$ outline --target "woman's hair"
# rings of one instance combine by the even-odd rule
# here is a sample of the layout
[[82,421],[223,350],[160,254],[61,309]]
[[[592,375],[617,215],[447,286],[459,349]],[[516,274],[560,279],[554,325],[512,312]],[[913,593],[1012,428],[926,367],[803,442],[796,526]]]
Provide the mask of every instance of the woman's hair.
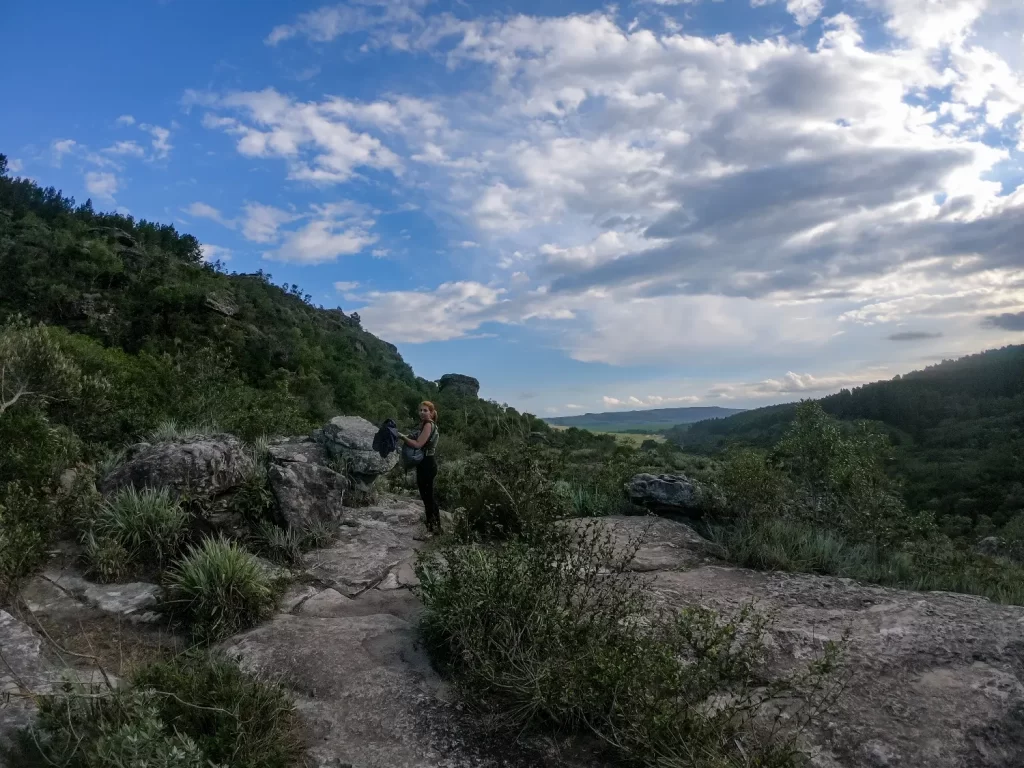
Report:
[[431,416],[431,420],[436,422],[438,416],[437,409],[433,402],[429,401],[424,401],[420,403],[420,407],[426,406],[430,412]]

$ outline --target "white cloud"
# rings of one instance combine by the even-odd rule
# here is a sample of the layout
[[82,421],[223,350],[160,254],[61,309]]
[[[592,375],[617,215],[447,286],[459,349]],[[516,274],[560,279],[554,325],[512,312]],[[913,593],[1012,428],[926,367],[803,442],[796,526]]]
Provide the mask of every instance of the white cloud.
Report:
[[[274,46],[296,37],[304,37],[313,42],[329,42],[343,35],[378,28],[389,27],[400,24],[422,25],[423,21],[417,10],[430,0],[360,0],[356,2],[323,7],[300,15],[294,23],[278,25],[272,29],[265,41],[267,45]],[[393,44],[400,44],[400,40],[394,39]]]
[[54,166],[60,167],[64,156],[74,151],[78,144],[75,140],[69,139],[60,139],[52,142],[51,147]]
[[371,255],[375,258],[380,259],[385,258],[390,255],[390,250],[386,248],[380,248],[371,250]]
[[8,162],[8,170],[10,174],[17,174],[21,172],[24,168],[23,162],[16,158],[10,158]]
[[132,115],[126,114],[118,117],[116,121],[117,124],[123,126],[131,126],[135,124],[135,119]]
[[563,406],[569,410],[584,410],[583,406],[576,404],[570,403]]
[[617,407],[623,405],[623,401],[619,400],[619,399],[607,396],[602,396],[602,402],[605,407]]
[[231,260],[233,253],[231,249],[215,245],[203,243],[201,247],[203,261],[209,263],[217,261],[226,262]]
[[[805,27],[817,20],[823,11],[824,5],[824,0],[786,0],[786,10],[794,17],[794,21],[801,27]],[[775,0],[751,0],[751,6],[756,7],[767,5],[777,1]]]
[[313,206],[304,224],[298,228],[282,233],[279,248],[264,252],[263,257],[271,260],[309,264],[317,264],[333,261],[342,256],[358,253],[377,241],[377,236],[370,231],[375,221],[366,216],[360,207],[345,203]]
[[234,220],[226,218],[219,209],[202,202],[197,201],[192,203],[183,210],[188,214],[195,217],[209,219],[229,228],[234,229],[237,223]]
[[265,243],[275,242],[278,238],[278,232],[282,226],[297,219],[296,214],[267,205],[256,203],[249,203],[244,206],[244,217],[242,221],[242,232],[244,237],[252,242]]
[[448,340],[463,337],[479,328],[480,318],[490,316],[502,300],[503,291],[474,282],[454,282],[440,285],[435,291],[401,291],[385,293],[369,293],[365,298],[370,304],[359,311],[364,327],[383,338],[399,342],[417,343]]
[[145,155],[145,149],[136,142],[131,140],[119,141],[101,151],[113,155],[123,156],[142,157]]
[[334,283],[334,287],[337,292],[342,293],[353,291],[359,288],[361,284],[356,281],[338,281]]
[[85,174],[85,182],[88,193],[103,200],[113,202],[115,193],[118,191],[119,183],[117,178],[114,173],[90,171]]
[[169,141],[170,135],[170,130],[161,126],[143,123],[138,126],[152,136],[151,145],[156,159],[165,159],[173,148]]
[[366,130],[353,129],[356,124],[387,134],[394,132],[412,142],[420,142],[438,133],[445,125],[444,118],[425,102],[411,98],[397,98],[392,101],[361,103],[333,97],[320,102],[298,102],[270,88],[257,92],[235,92],[222,96],[199,94],[190,96],[189,103],[200,103],[215,109],[234,111],[236,116],[230,117],[211,113],[204,117],[204,125],[209,128],[222,130],[238,137],[237,149],[242,155],[258,158],[277,157],[287,161],[290,179],[320,184],[334,184],[348,181],[359,169],[366,168],[387,171],[399,176],[404,170],[399,156],[379,137]]
[[789,371],[785,375],[747,384],[722,384],[711,388],[705,396],[709,399],[718,398],[732,400],[743,398],[752,399],[762,398],[783,399],[796,397],[809,397],[837,391],[843,388],[850,388],[886,378],[886,369],[882,367],[873,367],[854,374],[840,374],[825,376],[815,376],[809,373],[802,374]]

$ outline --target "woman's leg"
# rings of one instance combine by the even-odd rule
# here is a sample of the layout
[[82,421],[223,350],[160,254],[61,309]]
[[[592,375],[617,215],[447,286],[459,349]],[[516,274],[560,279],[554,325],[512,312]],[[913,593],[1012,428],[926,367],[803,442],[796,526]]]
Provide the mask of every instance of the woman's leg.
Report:
[[417,483],[421,498],[424,504],[427,526],[431,530],[440,530],[440,520],[439,509],[435,498],[434,483],[437,472],[436,460],[431,456],[427,456],[417,467]]

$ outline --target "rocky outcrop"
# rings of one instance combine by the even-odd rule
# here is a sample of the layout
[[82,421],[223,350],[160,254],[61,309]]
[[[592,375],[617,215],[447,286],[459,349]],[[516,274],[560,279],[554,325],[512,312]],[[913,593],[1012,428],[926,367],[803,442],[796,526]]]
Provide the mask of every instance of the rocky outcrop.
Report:
[[661,513],[679,514],[693,517],[700,516],[706,492],[698,483],[683,475],[657,474],[640,474],[633,477],[626,485],[626,494],[633,504]]
[[477,379],[467,375],[451,373],[443,375],[438,382],[440,391],[466,397],[476,398],[479,394],[480,384]]
[[373,440],[378,428],[363,418],[354,416],[339,416],[330,420],[318,433],[318,438],[337,467],[342,470],[353,481],[353,490],[359,493],[368,493],[377,477],[391,470],[398,462],[398,454],[394,453],[385,458],[373,449]]
[[192,499],[211,500],[235,490],[241,483],[249,460],[242,449],[241,443],[234,436],[221,434],[187,440],[137,444],[129,449],[126,460],[100,481],[100,489],[105,495],[128,486],[141,490],[145,488],[167,488],[178,495],[186,495]]
[[645,536],[633,566],[649,575],[657,602],[670,609],[700,604],[730,614],[751,603],[775,619],[769,636],[770,668],[780,675],[805,666],[831,640],[845,642],[844,659],[850,681],[835,707],[817,720],[807,733],[808,748],[816,768],[865,768],[879,766],[914,768],[1010,767],[1024,765],[1024,608],[996,605],[982,598],[944,593],[920,593],[860,584],[847,579],[809,575],[760,572],[724,566],[708,559],[708,544],[684,524],[663,519],[653,526],[647,517],[608,518],[617,537]]
[[337,523],[341,519],[343,502],[350,482],[341,474],[328,466],[329,460],[326,447],[310,438],[299,438],[270,446],[268,477],[282,523],[304,530],[314,523]]

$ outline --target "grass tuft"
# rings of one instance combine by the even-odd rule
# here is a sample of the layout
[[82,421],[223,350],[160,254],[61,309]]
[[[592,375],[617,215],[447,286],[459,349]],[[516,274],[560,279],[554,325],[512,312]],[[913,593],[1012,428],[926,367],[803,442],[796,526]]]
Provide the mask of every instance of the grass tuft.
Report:
[[256,557],[236,543],[220,537],[206,539],[199,546],[190,547],[188,554],[168,571],[165,580],[167,590],[166,605],[171,613],[188,623],[194,636],[202,642],[212,642],[253,626],[270,616],[276,604],[277,591],[270,576]]

